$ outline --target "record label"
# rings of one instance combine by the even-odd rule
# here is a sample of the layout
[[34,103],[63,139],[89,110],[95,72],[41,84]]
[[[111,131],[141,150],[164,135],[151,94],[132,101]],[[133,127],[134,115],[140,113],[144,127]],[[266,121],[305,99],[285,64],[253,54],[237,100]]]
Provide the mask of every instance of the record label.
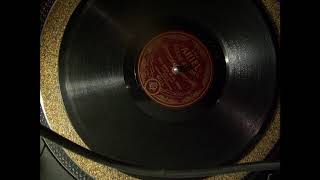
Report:
[[154,101],[167,107],[176,108],[181,108],[189,106],[201,99],[209,88],[212,80],[213,72],[213,63],[208,50],[201,41],[194,36],[184,32],[172,31],[159,34],[145,45],[140,55],[138,63],[138,78],[145,93]]

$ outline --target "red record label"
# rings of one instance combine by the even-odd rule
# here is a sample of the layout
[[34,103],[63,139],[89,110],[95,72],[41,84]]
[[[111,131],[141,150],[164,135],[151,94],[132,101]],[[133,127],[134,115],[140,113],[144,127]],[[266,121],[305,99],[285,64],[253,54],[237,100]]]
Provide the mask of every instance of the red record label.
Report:
[[209,87],[212,80],[213,72],[213,67],[211,58],[208,50],[195,36],[182,32],[164,32],[152,39],[143,49],[140,55],[138,63],[138,78],[146,94],[154,101],[167,107],[180,108],[188,106],[198,101],[205,94]]

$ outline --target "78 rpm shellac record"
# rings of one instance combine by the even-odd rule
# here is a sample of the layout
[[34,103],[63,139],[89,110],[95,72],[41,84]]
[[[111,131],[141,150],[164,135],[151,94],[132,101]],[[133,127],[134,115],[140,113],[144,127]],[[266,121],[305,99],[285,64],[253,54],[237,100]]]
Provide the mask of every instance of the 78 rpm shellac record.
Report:
[[275,99],[276,79],[276,55],[271,35],[268,27],[259,11],[251,1],[215,1],[198,3],[194,2],[148,1],[89,1],[81,2],[68,22],[61,45],[59,61],[59,81],[64,104],[69,117],[77,132],[88,147],[94,151],[121,161],[153,168],[172,169],[192,169],[213,167],[239,160],[256,138],[272,108]]

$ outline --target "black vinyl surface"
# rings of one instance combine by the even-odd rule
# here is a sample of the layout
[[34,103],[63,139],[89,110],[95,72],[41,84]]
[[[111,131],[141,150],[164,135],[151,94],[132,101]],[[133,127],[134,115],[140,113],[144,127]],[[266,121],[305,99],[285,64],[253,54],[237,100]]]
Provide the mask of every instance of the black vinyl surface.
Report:
[[[221,0],[202,2],[192,1],[188,2],[172,1],[114,1],[90,0],[82,2],[71,18],[65,32],[60,52],[59,67],[59,75],[62,94],[67,111],[74,127],[83,140],[92,150],[118,160],[148,167],[171,169],[191,169],[211,167],[237,161],[256,140],[257,135],[266,121],[274,103],[276,84],[276,55],[269,29],[254,2],[247,0]],[[180,110],[167,109],[159,106],[146,97],[135,77],[134,65],[143,45],[155,35],[169,30],[181,30],[189,32],[201,40],[218,60],[218,69],[217,86],[212,87],[209,93],[200,102],[189,108]]]

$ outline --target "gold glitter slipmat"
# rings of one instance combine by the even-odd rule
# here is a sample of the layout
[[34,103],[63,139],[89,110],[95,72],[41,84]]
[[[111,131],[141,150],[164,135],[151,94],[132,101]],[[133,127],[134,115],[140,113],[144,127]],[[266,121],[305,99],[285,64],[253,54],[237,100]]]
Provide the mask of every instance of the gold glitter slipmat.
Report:
[[[40,82],[41,102],[44,113],[51,129],[57,132],[61,135],[84,147],[88,148],[76,132],[71,123],[67,115],[61,96],[58,78],[58,61],[60,46],[65,28],[72,13],[80,2],[80,0],[56,0],[49,13],[43,28],[40,40]],[[240,163],[263,160],[280,137],[280,102],[278,102],[276,111],[272,122],[261,139],[251,151],[238,162]],[[68,150],[64,149],[68,156],[85,172],[96,179],[111,180],[119,179],[123,180],[128,179],[136,179],[118,171],[118,170],[95,162],[89,159],[83,157]],[[280,34],[280,7],[277,5],[276,0],[262,0],[262,2],[266,8],[267,11],[273,20],[277,33]],[[234,173],[206,178],[209,180],[242,179],[248,172],[242,172],[240,173]]]

